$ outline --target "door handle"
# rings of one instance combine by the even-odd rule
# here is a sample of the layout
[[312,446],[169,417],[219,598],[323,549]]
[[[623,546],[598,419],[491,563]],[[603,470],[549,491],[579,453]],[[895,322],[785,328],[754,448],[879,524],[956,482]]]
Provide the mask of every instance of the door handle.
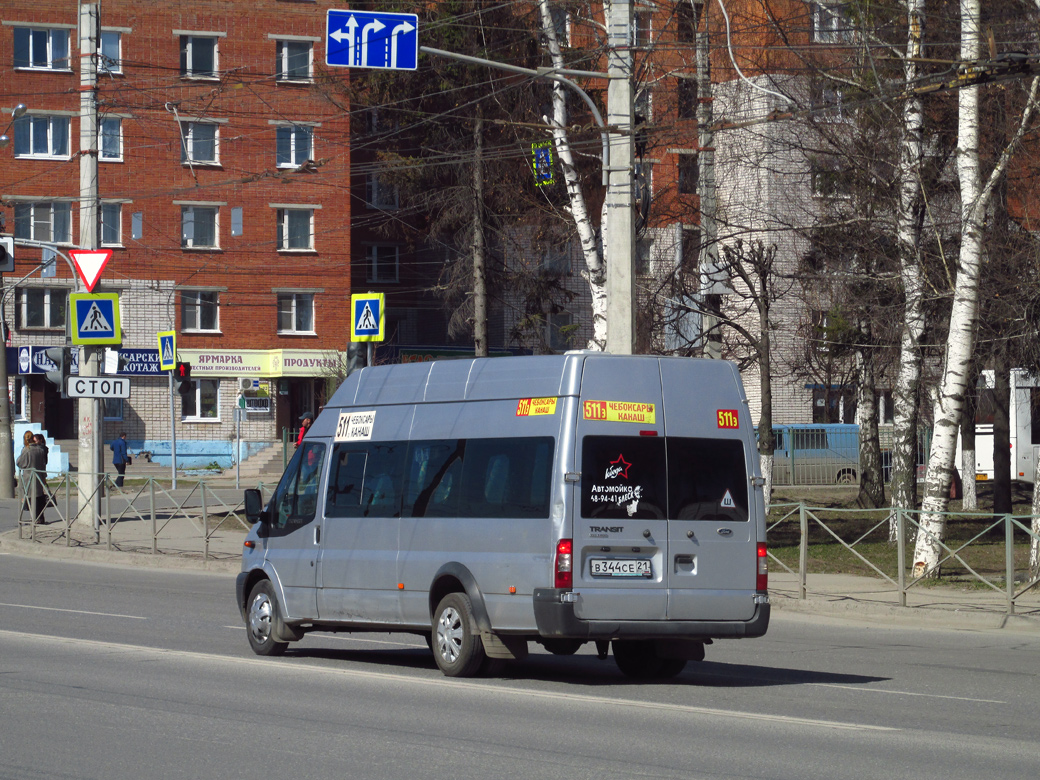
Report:
[[314,544],[316,545],[320,544],[321,529],[320,526],[315,526],[314,533]]

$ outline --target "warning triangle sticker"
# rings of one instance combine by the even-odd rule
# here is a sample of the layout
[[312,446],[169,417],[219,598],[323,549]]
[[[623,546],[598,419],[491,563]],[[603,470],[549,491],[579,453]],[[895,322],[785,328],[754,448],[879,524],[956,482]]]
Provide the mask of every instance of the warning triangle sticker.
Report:
[[79,333],[110,333],[114,332],[114,327],[107,319],[96,302],[92,302],[90,307],[79,328]]
[[74,262],[76,268],[88,291],[92,292],[105,266],[112,256],[112,249],[102,250],[70,250],[68,254]]
[[721,501],[721,507],[728,508],[735,508],[735,504],[731,494],[727,489]]

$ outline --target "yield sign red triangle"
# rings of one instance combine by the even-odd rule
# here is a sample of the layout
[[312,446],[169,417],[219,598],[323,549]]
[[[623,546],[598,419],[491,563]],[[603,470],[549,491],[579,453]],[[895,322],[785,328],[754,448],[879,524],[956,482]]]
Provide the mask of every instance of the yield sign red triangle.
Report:
[[103,249],[101,250],[70,250],[69,255],[72,259],[80,276],[87,288],[88,292],[92,292],[105,266],[113,254],[112,249]]

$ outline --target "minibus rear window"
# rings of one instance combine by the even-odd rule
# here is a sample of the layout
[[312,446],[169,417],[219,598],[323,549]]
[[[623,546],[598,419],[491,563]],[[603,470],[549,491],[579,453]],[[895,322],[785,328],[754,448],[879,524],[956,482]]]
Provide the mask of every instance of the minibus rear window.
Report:
[[748,478],[742,441],[732,439],[715,439],[668,437],[667,442],[669,501],[669,518],[680,520],[748,520]]
[[615,519],[733,520],[748,521],[748,481],[742,441],[730,439],[719,439],[598,436],[587,436],[582,439],[581,482],[581,515],[586,518]]

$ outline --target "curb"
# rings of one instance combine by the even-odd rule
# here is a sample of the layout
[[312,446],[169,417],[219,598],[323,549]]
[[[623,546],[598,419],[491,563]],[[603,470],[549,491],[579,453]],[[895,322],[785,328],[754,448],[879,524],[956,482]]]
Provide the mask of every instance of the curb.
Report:
[[84,562],[147,568],[215,573],[237,574],[241,569],[240,558],[217,558],[203,559],[201,555],[160,553],[155,554],[102,549],[96,547],[47,545],[17,538],[18,529],[0,534],[0,552],[27,557],[52,558]]
[[803,600],[786,594],[770,592],[770,601],[775,612],[791,615],[802,615],[875,624],[882,626],[916,626],[921,628],[955,630],[1004,630],[1040,633],[1040,613],[1033,611],[1026,614],[1008,615],[998,608],[961,604],[909,605],[905,607],[856,598],[850,595],[810,594]]

